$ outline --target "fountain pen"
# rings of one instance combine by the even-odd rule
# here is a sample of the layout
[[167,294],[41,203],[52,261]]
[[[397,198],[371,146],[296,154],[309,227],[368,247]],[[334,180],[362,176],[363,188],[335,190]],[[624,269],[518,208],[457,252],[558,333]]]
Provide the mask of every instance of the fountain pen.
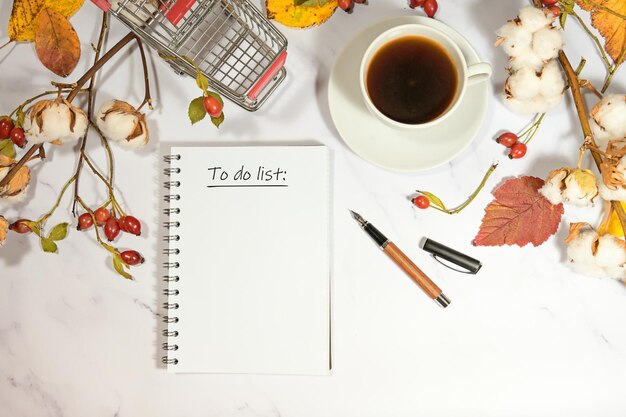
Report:
[[424,273],[391,241],[386,238],[379,230],[357,213],[350,210],[352,217],[358,222],[361,227],[376,243],[425,293],[439,305],[444,308],[450,304],[450,300],[445,296],[440,288]]

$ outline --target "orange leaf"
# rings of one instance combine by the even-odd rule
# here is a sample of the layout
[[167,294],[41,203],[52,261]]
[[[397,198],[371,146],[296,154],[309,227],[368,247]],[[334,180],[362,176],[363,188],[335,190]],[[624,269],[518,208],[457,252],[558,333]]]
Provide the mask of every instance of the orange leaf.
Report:
[[68,76],[76,66],[80,57],[80,45],[78,36],[66,17],[52,9],[46,7],[41,10],[36,21],[36,28],[35,45],[38,56],[43,65],[59,76],[64,77]]
[[537,246],[543,243],[557,231],[564,210],[562,204],[553,205],[542,195],[538,191],[544,184],[544,180],[534,177],[527,176],[508,180],[494,191],[495,200],[487,206],[479,231],[473,242],[478,246],[492,246],[513,245],[524,246],[529,243]]
[[4,217],[0,215],[0,247],[4,244],[6,237],[8,229],[8,222]]
[[605,40],[605,50],[611,57],[615,63],[621,64],[626,57],[624,51],[626,48],[626,1],[622,0],[576,0],[578,5],[582,8],[591,12],[592,20],[592,24],[600,33]]

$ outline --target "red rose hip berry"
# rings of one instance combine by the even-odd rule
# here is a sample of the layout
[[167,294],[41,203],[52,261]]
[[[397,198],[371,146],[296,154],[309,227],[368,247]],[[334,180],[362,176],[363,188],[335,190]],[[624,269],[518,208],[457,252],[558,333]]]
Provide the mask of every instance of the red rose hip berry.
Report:
[[420,7],[422,7],[425,1],[426,0],[410,0],[409,3],[409,7],[413,9]]
[[508,157],[511,159],[519,159],[523,157],[526,153],[527,152],[527,148],[526,144],[522,142],[518,142],[511,147]]
[[222,115],[223,107],[219,100],[211,95],[204,97],[203,103],[206,111],[212,118],[218,118]]
[[25,134],[23,129],[18,127],[16,127],[11,130],[10,134],[10,138],[15,145],[20,147],[20,149],[24,147],[26,143],[26,139]]
[[141,233],[141,225],[140,221],[136,218],[132,216],[123,216],[123,225],[121,224],[122,218],[120,218],[120,226],[123,231],[139,236]]
[[140,264],[144,262],[144,258],[136,251],[132,250],[123,251],[120,255],[123,262],[130,266],[134,266]]
[[101,208],[96,209],[94,213],[94,217],[96,218],[96,223],[99,227],[105,224],[107,220],[111,217],[109,210],[103,207],[99,207]]
[[423,6],[425,12],[428,17],[433,18],[435,15],[438,9],[438,4],[436,0],[425,0]]
[[557,4],[559,0],[542,0],[542,3],[546,6],[552,6]]
[[27,223],[31,221],[27,219],[20,219],[13,223],[9,226],[9,229],[17,233],[22,234],[26,234],[31,232],[32,231],[28,225]]
[[550,6],[546,8],[549,10],[550,10],[555,18],[559,17],[561,14],[561,8],[555,5],[554,6]]
[[354,0],[338,0],[338,6],[347,13],[352,13],[354,6]]
[[11,132],[14,127],[14,125],[11,119],[5,117],[5,118],[1,119],[0,122],[0,139],[4,139],[9,138]]
[[510,148],[511,147],[516,143],[517,143],[518,139],[519,139],[517,135],[511,132],[505,132],[500,135],[496,140],[496,142],[502,145]]
[[113,241],[119,234],[121,230],[117,220],[113,217],[111,217],[105,222],[104,227],[104,233],[108,241]]
[[427,209],[430,205],[430,201],[427,197],[423,195],[418,195],[420,196],[414,197],[412,201],[415,206],[421,209]]
[[84,213],[79,216],[77,230],[81,231],[82,230],[86,230],[92,227],[93,225],[93,219],[89,213]]

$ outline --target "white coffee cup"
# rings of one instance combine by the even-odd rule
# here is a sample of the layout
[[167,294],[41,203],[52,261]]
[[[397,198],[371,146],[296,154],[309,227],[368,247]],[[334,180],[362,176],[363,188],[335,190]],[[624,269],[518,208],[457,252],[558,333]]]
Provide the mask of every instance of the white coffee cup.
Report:
[[[456,43],[441,31],[432,27],[418,24],[406,24],[389,29],[374,39],[367,49],[362,59],[360,69],[360,88],[367,107],[373,115],[393,127],[409,129],[422,129],[431,127],[442,122],[457,109],[466,92],[468,86],[488,79],[492,72],[491,67],[488,63],[482,62],[468,65],[464,56]],[[382,47],[391,41],[406,37],[423,37],[435,42],[445,50],[452,61],[457,72],[457,86],[455,95],[447,108],[435,118],[424,123],[410,124],[396,121],[385,115],[375,106],[370,97],[367,88],[367,73],[371,60]]]

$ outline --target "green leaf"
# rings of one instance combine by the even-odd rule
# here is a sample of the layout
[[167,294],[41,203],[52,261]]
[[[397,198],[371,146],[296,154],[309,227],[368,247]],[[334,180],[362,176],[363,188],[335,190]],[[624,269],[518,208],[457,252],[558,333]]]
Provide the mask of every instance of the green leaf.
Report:
[[294,4],[295,6],[314,7],[320,7],[328,3],[331,0],[294,0]]
[[423,191],[418,190],[418,192],[424,195],[428,198],[431,203],[439,207],[439,208],[446,209],[444,204],[443,203],[438,197],[433,194],[429,192]]
[[563,0],[561,2],[563,9],[564,12],[568,14],[572,14],[574,12],[575,0]]
[[53,227],[49,234],[48,238],[53,240],[55,241],[59,241],[65,239],[67,235],[68,231],[68,223],[61,223]]
[[16,153],[14,145],[11,139],[3,139],[5,140],[0,140],[0,153],[10,158],[14,159],[16,155]]
[[34,233],[38,236],[41,237],[41,226],[38,222],[30,221],[24,221],[24,225],[25,223],[31,230]]
[[42,238],[41,241],[42,248],[44,252],[51,253],[56,253],[58,249],[57,245],[56,244],[52,239],[48,238]]
[[119,254],[115,253],[113,259],[113,264],[115,271],[126,279],[132,279],[131,275],[125,271],[124,266],[125,265],[121,258]]
[[561,13],[560,17],[559,18],[559,22],[562,29],[565,29],[565,25],[568,14],[566,13]]
[[215,118],[211,117],[211,120],[214,125],[219,128],[219,127],[222,123],[224,120],[224,114],[222,113],[219,118]]
[[220,95],[214,92],[208,91],[207,90],[206,94],[213,97],[217,99],[222,106],[223,108],[224,102]]
[[191,123],[194,124],[203,119],[206,115],[206,110],[203,103],[204,97],[199,97],[192,100],[189,106],[188,112]]
[[208,80],[202,73],[198,72],[196,79],[196,83],[197,85],[203,92],[208,93],[208,89],[209,85]]
[[20,106],[20,109],[19,107],[16,114],[17,118],[17,125],[21,127],[24,123],[25,115],[23,110]]

